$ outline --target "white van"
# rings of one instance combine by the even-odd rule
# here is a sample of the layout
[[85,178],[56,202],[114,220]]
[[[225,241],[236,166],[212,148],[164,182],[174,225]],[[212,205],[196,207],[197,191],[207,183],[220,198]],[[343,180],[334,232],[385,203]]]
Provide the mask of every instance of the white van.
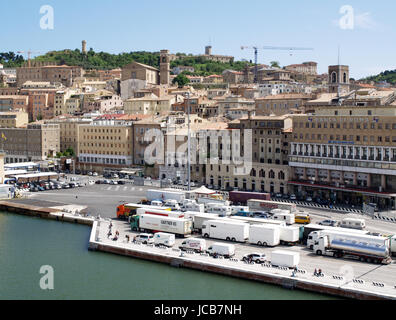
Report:
[[182,242],[181,246],[179,246],[179,249],[184,250],[192,250],[196,252],[202,252],[206,250],[206,242],[204,239],[194,238],[188,238]]
[[175,243],[175,236],[174,234],[159,232],[154,234],[154,245],[157,246],[164,245],[162,246],[172,247]]
[[227,206],[221,205],[214,203],[210,203],[205,206],[205,209],[208,214],[209,213],[219,214],[219,216],[230,216],[232,213],[232,208],[231,206]]
[[177,201],[177,200],[170,199],[165,201],[164,206],[171,208],[173,210],[180,210],[180,207]]
[[283,221],[287,223],[285,224],[291,225],[295,223],[295,215],[291,213],[287,210],[282,210],[282,212],[276,213],[272,216],[272,219],[280,221]]
[[366,225],[365,226],[365,221],[364,219],[352,218],[344,218],[340,223],[340,227],[344,228],[357,229],[361,230],[365,229]]
[[150,205],[152,206],[156,206],[161,207],[163,206],[163,202],[159,200],[152,200]]
[[235,246],[231,244],[218,243],[214,243],[207,249],[207,253],[212,256],[214,255],[218,255],[223,256],[227,258],[229,257],[233,257],[235,254]]
[[137,235],[135,239],[135,240],[137,243],[150,244],[154,242],[153,235],[151,234],[146,233],[142,233],[138,235]]

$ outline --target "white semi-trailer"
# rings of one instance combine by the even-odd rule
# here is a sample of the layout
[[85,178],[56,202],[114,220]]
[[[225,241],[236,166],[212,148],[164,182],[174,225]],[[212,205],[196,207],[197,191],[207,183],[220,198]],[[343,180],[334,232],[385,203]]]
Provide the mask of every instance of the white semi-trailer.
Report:
[[249,238],[248,242],[252,244],[256,244],[260,246],[276,246],[280,244],[280,229],[278,226],[267,224],[268,225],[261,224],[257,225],[250,225],[249,232]]
[[327,255],[339,258],[346,256],[368,262],[388,264],[391,262],[390,251],[390,239],[386,237],[378,236],[334,233],[330,232],[322,232],[318,239],[314,242],[313,249],[317,255]]
[[192,220],[188,219],[180,218],[173,218],[169,217],[159,216],[148,214],[144,214],[139,216],[133,216],[134,220],[131,223],[132,229],[133,231],[135,224],[135,230],[137,229],[136,227],[137,223],[139,230],[146,232],[163,232],[172,233],[176,235],[184,237],[191,234],[192,230]]
[[151,201],[154,200],[159,200],[163,201],[168,200],[175,200],[179,203],[183,203],[183,202],[185,198],[185,193],[178,191],[179,192],[174,191],[157,189],[149,189],[146,194],[147,200]]
[[154,207],[146,207],[144,208],[140,208],[136,209],[136,214],[140,216],[141,215],[147,214],[159,216],[177,218],[184,218],[185,216],[184,212],[176,211],[163,210],[159,208],[157,209]]
[[209,220],[204,222],[202,226],[202,234],[205,238],[209,238],[221,239],[229,241],[237,242],[246,242],[249,237],[249,223],[237,222],[230,221],[225,219],[221,220],[218,220]]
[[298,243],[300,239],[300,229],[299,227],[287,226],[281,226],[280,229],[280,243],[283,244],[290,245],[294,245]]
[[281,250],[277,250],[272,252],[271,253],[271,264],[275,266],[285,267],[292,268],[298,267],[298,265],[300,261],[300,256],[298,252],[285,251]]
[[370,235],[366,233],[368,232],[364,232],[357,230],[349,229],[334,227],[326,227],[328,228],[322,230],[318,230],[310,232],[307,238],[307,242],[306,246],[310,249],[313,250],[314,243],[322,236],[325,236],[329,234],[336,235],[344,236],[347,235],[368,236]]
[[205,221],[207,221],[217,219],[220,217],[218,216],[220,215],[216,214],[205,213],[193,212],[188,211],[184,213],[186,218],[192,219],[193,223],[193,230],[200,232],[202,231],[202,226]]
[[269,224],[279,226],[286,226],[286,223],[283,221],[274,220],[270,219],[260,218],[256,218],[237,216],[232,216],[228,217],[230,220],[242,222],[246,222],[250,224]]
[[257,200],[253,199],[251,200],[247,200],[247,204],[251,212],[252,211],[270,211],[274,209],[279,209],[288,210],[292,213],[296,212],[297,211],[296,206],[296,204],[292,203],[279,202],[266,200]]

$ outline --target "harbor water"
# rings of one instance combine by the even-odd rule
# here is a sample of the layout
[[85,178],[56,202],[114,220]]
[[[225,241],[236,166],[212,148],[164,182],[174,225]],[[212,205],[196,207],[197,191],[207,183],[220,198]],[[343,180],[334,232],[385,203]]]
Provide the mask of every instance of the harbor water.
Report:
[[[226,300],[235,299],[240,300],[295,299],[303,300],[324,299],[335,299],[329,296],[296,290],[289,290],[276,286],[198,271],[172,267],[168,265],[104,253],[87,251],[90,232],[90,227],[11,214],[1,212],[0,220],[0,299],[122,299],[145,300],[149,299],[170,300],[176,299],[187,300],[207,299]],[[40,280],[44,275],[39,273],[42,265],[50,265],[54,271],[54,290],[44,290],[40,288]]]

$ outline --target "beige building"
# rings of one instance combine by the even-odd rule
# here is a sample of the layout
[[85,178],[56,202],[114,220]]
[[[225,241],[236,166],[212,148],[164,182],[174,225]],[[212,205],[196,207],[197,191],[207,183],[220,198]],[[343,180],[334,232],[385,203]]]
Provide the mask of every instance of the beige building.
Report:
[[85,119],[74,117],[62,116],[46,121],[48,123],[58,124],[60,129],[60,152],[65,152],[68,148],[72,148],[76,153],[78,149],[78,141],[79,137],[80,125],[84,124],[85,125],[92,123],[92,119]]
[[59,125],[55,124],[30,124],[25,128],[0,128],[1,143],[1,147],[6,154],[5,159],[6,163],[11,163],[33,161],[41,161],[55,156],[60,150],[60,136]]
[[132,122],[109,120],[111,121],[102,120],[95,121],[90,124],[80,124],[78,135],[78,147],[77,151],[78,161],[77,167],[83,170],[94,170],[98,172],[103,172],[104,168],[124,168],[132,165],[133,154],[132,141]]
[[83,77],[84,71],[81,67],[61,65],[62,66],[50,65],[44,65],[46,66],[23,67],[17,68],[17,86],[20,87],[27,81],[39,82],[46,81],[53,83],[61,83],[68,87],[72,86],[74,79],[78,77]]
[[255,103],[256,109],[256,115],[269,115],[273,114],[278,116],[287,114],[296,113],[305,113],[305,106],[306,102],[312,99],[312,95],[308,94],[279,94],[277,95],[271,95],[261,98],[257,98]]
[[[235,188],[242,190],[250,190],[259,192],[284,193],[288,192],[289,167],[288,162],[292,129],[292,119],[288,116],[273,117],[254,116],[230,122],[227,130],[241,130],[240,140],[235,141],[231,140],[232,147],[239,154],[234,156],[237,161],[232,161],[224,164],[221,160],[217,163],[210,163],[206,165],[206,183],[215,187],[228,190]],[[219,150],[225,149],[232,150],[230,145],[222,145],[220,140],[215,147]],[[248,132],[246,129],[251,130],[251,137],[248,137]],[[243,167],[236,162],[242,160]],[[248,146],[252,146],[251,152],[248,151]],[[245,133],[247,136],[247,141],[245,141]],[[238,166],[239,168],[237,172],[235,171]]]
[[181,97],[179,98],[173,95],[163,96],[159,97],[152,93],[151,93],[139,98],[132,98],[124,101],[124,112],[128,114],[141,114],[145,115],[150,114],[154,114],[166,112],[170,112],[174,103],[178,100],[180,101]]
[[292,183],[295,193],[329,200],[337,203],[350,204],[360,206],[364,203],[376,203],[382,208],[395,208],[396,180],[396,133],[396,113],[394,107],[384,107],[328,106],[328,109],[322,108],[312,115],[296,115],[293,119],[293,138],[290,162],[292,173]]
[[10,112],[0,112],[0,127],[3,128],[15,128],[26,127],[29,121],[28,120],[28,115],[25,111],[21,110],[22,111]]
[[4,111],[23,110],[27,112],[28,110],[29,101],[29,97],[26,95],[0,95],[0,111]]
[[285,69],[292,72],[305,74],[310,75],[317,75],[317,63],[315,62],[304,62],[301,64],[294,64],[286,66],[285,65]]
[[123,67],[122,72],[122,81],[128,80],[131,79],[135,79],[147,81],[148,84],[159,84],[159,70],[156,68],[143,64],[137,62],[133,62]]

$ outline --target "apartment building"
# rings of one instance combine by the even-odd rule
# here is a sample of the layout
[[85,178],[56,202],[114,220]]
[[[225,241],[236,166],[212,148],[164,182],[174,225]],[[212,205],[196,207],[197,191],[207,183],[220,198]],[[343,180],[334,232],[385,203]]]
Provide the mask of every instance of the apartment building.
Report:
[[220,115],[224,115],[228,109],[241,108],[248,108],[246,109],[254,108],[256,102],[252,99],[247,99],[240,96],[226,96],[228,97],[220,98],[216,99],[218,107],[218,111]]
[[80,67],[76,66],[56,65],[40,65],[42,66],[37,66],[29,67],[25,66],[16,69],[17,85],[19,88],[27,81],[39,82],[46,81],[53,83],[61,83],[68,87],[72,86],[74,78],[81,77],[84,75],[84,70]]
[[133,164],[138,165],[142,165],[142,166],[146,164],[145,154],[146,148],[150,145],[151,141],[146,141],[145,138],[146,133],[150,130],[158,130],[162,132],[162,128],[161,123],[158,119],[152,120],[141,120],[133,123]]
[[7,111],[19,110],[23,110],[26,112],[28,111],[29,97],[25,95],[0,95],[0,112]]
[[86,119],[75,117],[63,116],[59,116],[56,118],[44,122],[49,124],[51,123],[59,125],[60,135],[60,152],[65,152],[68,148],[72,148],[77,153],[78,148],[80,125],[85,124],[91,124],[93,120],[91,119]]
[[[252,116],[230,122],[227,131],[238,130],[241,138],[235,141],[232,138],[230,145],[223,145],[220,141],[215,143],[214,148],[219,150],[236,148],[237,152],[234,156],[237,161],[243,161],[240,163],[233,161],[227,163],[223,163],[220,154],[218,163],[210,163],[206,165],[206,183],[222,189],[227,189],[237,188],[240,190],[250,190],[259,192],[284,193],[288,193],[288,186],[289,172],[288,159],[292,130],[292,118],[286,115],[277,117],[256,116]],[[247,151],[251,145],[251,152]],[[207,150],[211,150],[209,144]],[[248,129],[252,131],[243,131]]]
[[306,74],[311,75],[317,75],[317,63],[315,62],[304,62],[301,64],[294,64],[286,66],[285,65],[285,70],[287,70],[293,72]]
[[308,94],[280,94],[278,95],[272,95],[261,98],[257,98],[255,102],[256,111],[256,115],[263,115],[263,116],[272,114],[280,116],[282,115],[294,113],[305,113],[305,103],[312,99],[312,95]]
[[293,139],[289,164],[291,168],[291,180],[289,184],[293,186],[294,193],[303,195],[316,196],[333,201],[358,205],[365,203],[375,203],[384,208],[394,208],[396,193],[396,133],[396,112],[394,107],[383,107],[329,106],[325,108],[317,109],[315,115],[297,115],[293,117]]
[[104,168],[124,168],[130,166],[133,158],[132,133],[132,122],[127,121],[107,120],[100,120],[87,124],[79,124],[78,137],[78,147],[77,152],[78,160],[77,167],[83,170],[93,170],[102,173]]
[[60,136],[59,125],[55,124],[30,124],[25,128],[0,128],[1,146],[5,153],[5,163],[11,163],[46,160],[48,158],[54,157],[59,150],[60,142]]
[[159,97],[152,93],[139,98],[132,98],[124,101],[124,112],[128,114],[141,114],[145,115],[150,114],[155,114],[159,113],[168,112],[172,110],[172,105],[177,101],[181,101],[183,97],[172,95],[167,95]]
[[28,123],[28,115],[25,111],[21,110],[20,111],[12,112],[0,112],[0,127],[3,128],[15,128],[26,127]]

